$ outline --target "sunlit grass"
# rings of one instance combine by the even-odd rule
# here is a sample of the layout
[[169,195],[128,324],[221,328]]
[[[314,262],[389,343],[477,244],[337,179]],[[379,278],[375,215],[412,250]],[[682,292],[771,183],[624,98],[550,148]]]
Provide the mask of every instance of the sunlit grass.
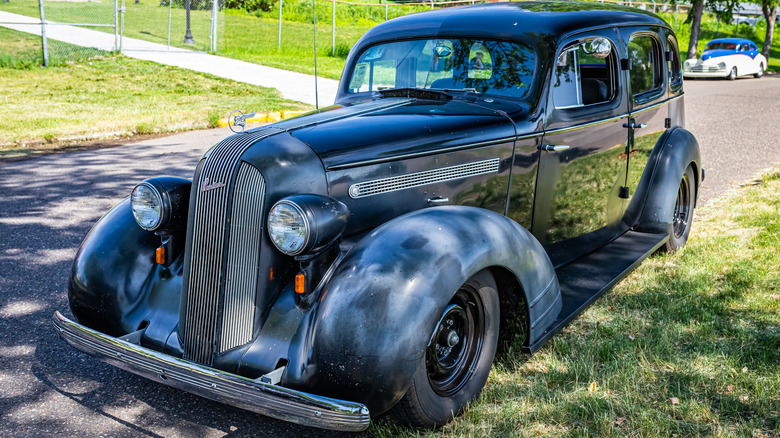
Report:
[[780,247],[780,168],[752,186],[745,187],[698,210],[688,245],[677,254],[655,254],[533,357],[513,351],[498,358],[481,398],[452,423],[435,432],[407,429],[386,418],[377,421],[369,431],[374,436],[653,436],[731,436],[776,437],[780,426]]
[[249,85],[173,67],[117,56],[93,58],[80,62],[44,69],[37,68],[32,70],[0,68],[0,144],[14,142],[13,149],[30,140],[45,140],[55,142],[64,137],[99,133],[144,134],[185,129],[205,128],[235,109],[247,111],[264,111],[306,109],[308,105],[283,99],[276,90]]

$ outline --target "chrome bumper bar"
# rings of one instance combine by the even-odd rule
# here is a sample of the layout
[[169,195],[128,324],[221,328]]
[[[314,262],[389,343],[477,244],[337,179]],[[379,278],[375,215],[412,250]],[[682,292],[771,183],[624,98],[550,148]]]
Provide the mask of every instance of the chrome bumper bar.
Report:
[[203,397],[278,419],[308,426],[341,431],[361,431],[367,429],[370,420],[368,408],[360,403],[339,400],[305,393],[276,385],[269,384],[204,366],[168,355],[100,333],[68,319],[55,311],[55,324],[61,337],[72,346],[110,364],[130,372]]

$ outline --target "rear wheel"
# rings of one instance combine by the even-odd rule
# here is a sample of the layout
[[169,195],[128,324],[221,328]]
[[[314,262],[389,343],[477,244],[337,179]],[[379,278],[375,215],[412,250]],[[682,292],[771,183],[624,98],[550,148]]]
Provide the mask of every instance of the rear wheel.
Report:
[[760,78],[763,76],[764,72],[764,68],[763,63],[760,63],[759,67],[759,71],[756,73],[754,75],[755,78]]
[[402,422],[418,427],[433,428],[447,423],[481,392],[488,377],[496,351],[499,325],[499,304],[495,278],[487,271],[481,271],[470,278],[457,290],[449,302],[432,332],[429,345],[407,392],[390,413]]
[[670,236],[663,249],[668,252],[673,252],[682,247],[686,244],[691,228],[693,218],[695,199],[695,180],[693,168],[689,165],[684,173],[679,186],[675,203]]
[[737,75],[737,69],[735,65],[731,70],[729,74],[725,79],[732,80],[732,81],[736,79]]

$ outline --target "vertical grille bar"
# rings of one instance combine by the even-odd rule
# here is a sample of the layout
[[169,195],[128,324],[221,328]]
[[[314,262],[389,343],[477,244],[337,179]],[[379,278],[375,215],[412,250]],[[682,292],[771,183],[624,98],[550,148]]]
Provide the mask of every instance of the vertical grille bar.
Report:
[[[233,340],[246,339],[247,330],[251,338],[253,318],[243,319],[248,314],[254,315],[254,298],[256,291],[256,282],[246,282],[247,275],[240,274],[236,277],[225,277],[225,247],[231,245],[227,242],[230,220],[228,213],[230,202],[230,187],[236,187],[232,180],[241,155],[255,142],[280,131],[273,128],[251,134],[230,137],[207,152],[200,173],[195,176],[196,191],[191,246],[190,254],[185,254],[189,259],[189,272],[185,272],[186,285],[184,317],[180,326],[180,336],[184,344],[184,358],[212,366],[218,340],[217,336],[220,325],[220,316],[230,322],[222,325],[228,333],[240,333]],[[232,292],[231,298],[225,303],[230,310],[220,315],[219,309],[223,280],[240,278],[240,293]],[[246,165],[255,172],[239,169],[237,179],[241,178],[242,170],[247,184],[258,184],[264,197],[265,187],[262,175],[250,165]],[[238,231],[239,239],[256,237],[254,243],[258,248],[258,254],[252,259],[256,270],[259,254],[260,232],[244,233]],[[250,326],[237,331],[234,326],[237,319]],[[232,210],[248,216],[253,213],[244,213],[246,207],[234,206]],[[249,208],[255,213],[262,210],[262,196],[259,204]],[[229,315],[238,305],[243,306],[237,316]],[[245,200],[249,197],[237,190],[236,196]],[[253,219],[262,222],[262,214],[256,214]],[[244,254],[237,254],[232,257],[240,257]]]
[[219,351],[221,352],[249,342],[252,337],[258,274],[258,268],[262,227],[262,216],[265,193],[265,185],[264,178],[257,169],[246,163],[242,163],[237,176],[233,196],[227,266],[223,307],[223,315]]

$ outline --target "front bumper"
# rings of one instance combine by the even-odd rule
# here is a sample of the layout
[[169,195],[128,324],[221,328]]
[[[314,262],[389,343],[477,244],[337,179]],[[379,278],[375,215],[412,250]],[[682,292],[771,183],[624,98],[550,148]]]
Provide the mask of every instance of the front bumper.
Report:
[[683,72],[683,77],[726,77],[730,73],[730,69],[726,68],[721,68],[716,65],[695,65],[691,67],[684,67]]
[[130,372],[203,397],[278,419],[308,426],[341,431],[362,431],[368,427],[370,419],[368,408],[362,404],[314,395],[228,373],[164,354],[93,330],[68,319],[56,311],[54,321],[61,337],[72,346],[110,364]]

